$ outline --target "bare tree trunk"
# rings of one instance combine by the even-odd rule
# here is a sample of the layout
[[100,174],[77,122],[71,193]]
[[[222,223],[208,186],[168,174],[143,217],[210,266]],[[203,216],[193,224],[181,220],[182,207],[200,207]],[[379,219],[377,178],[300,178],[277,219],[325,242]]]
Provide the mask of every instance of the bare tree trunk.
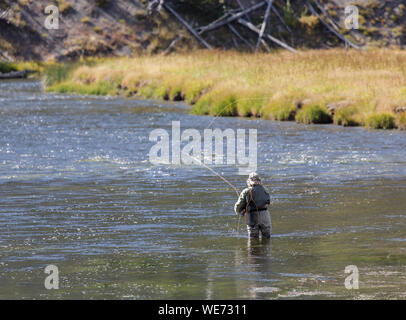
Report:
[[258,50],[266,28],[272,6],[273,0],[267,0],[268,4],[265,14],[263,22],[261,28],[257,43],[255,52],[256,51],[257,52]]

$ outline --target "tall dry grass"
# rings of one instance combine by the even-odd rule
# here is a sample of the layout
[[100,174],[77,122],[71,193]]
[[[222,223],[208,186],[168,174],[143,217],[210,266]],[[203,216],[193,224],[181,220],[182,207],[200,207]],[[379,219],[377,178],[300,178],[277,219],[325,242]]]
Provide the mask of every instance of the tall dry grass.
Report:
[[340,119],[334,122],[355,125],[365,125],[368,118],[375,114],[393,114],[395,107],[406,105],[406,51],[385,49],[369,51],[338,50],[317,50],[303,51],[298,54],[281,51],[270,54],[252,54],[218,51],[203,51],[167,56],[142,56],[131,58],[92,60],[92,65],[79,64],[67,73],[65,78],[49,83],[49,90],[60,92],[74,92],[96,94],[126,94],[158,99],[184,100],[193,105],[192,112],[199,114],[205,114],[229,116],[260,116],[268,119],[283,120],[294,120],[300,106],[318,106],[323,109],[328,105],[341,104],[344,100],[349,112],[338,111]]

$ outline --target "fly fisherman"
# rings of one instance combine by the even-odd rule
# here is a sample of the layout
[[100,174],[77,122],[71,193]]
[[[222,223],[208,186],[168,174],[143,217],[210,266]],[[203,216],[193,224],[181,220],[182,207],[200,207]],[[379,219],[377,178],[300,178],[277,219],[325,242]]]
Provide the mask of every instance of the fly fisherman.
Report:
[[268,206],[270,203],[270,195],[262,185],[261,179],[257,173],[251,173],[248,178],[247,183],[248,188],[244,189],[241,193],[238,200],[235,205],[234,209],[237,215],[241,214],[242,216],[246,215],[246,219],[248,234],[250,238],[259,238],[259,230],[262,234],[262,238],[270,239],[271,227],[271,219],[270,214],[268,211]]

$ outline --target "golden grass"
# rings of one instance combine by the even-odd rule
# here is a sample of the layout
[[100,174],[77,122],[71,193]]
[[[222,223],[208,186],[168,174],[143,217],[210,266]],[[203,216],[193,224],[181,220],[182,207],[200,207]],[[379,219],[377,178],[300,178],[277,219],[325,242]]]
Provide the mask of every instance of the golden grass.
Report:
[[75,91],[79,87],[82,94],[88,88],[91,93],[98,84],[103,84],[100,94],[113,94],[125,92],[129,95],[135,94],[148,98],[184,100],[193,105],[192,112],[199,114],[253,116],[279,120],[292,120],[297,112],[297,105],[317,105],[324,109],[329,103],[349,102],[351,109],[346,112],[338,112],[341,118],[334,122],[346,125],[365,125],[368,118],[375,113],[392,113],[397,106],[406,106],[406,51],[384,49],[369,51],[362,51],[334,49],[335,50],[315,50],[303,51],[298,54],[281,51],[269,54],[253,54],[218,51],[202,51],[166,56],[160,55],[129,58],[103,59],[93,63],[89,66],[83,65],[73,69],[64,81],[51,83],[49,90],[56,91]]

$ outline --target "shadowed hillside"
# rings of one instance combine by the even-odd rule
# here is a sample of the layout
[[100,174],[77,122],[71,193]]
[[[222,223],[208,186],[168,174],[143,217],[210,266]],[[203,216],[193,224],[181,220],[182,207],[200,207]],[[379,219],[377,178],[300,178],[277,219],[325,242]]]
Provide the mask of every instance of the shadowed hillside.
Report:
[[[22,59],[48,60],[53,59],[60,60],[73,59],[83,56],[129,56],[140,53],[150,53],[182,51],[204,47],[170,11],[158,5],[151,10],[151,2],[139,0],[88,0],[59,0],[55,1],[43,0],[0,0],[0,58],[5,60]],[[405,6],[401,0],[387,1],[347,1],[343,0],[325,1],[312,1],[313,5],[322,16],[336,25],[338,32],[357,45],[382,47],[395,46],[402,47],[405,42]],[[265,31],[293,48],[328,48],[344,46],[343,42],[327,28],[306,6],[306,1],[288,0],[275,0],[273,5]],[[164,4],[169,4],[191,27],[197,30],[224,16],[263,2],[259,0],[200,0],[196,1],[176,0],[166,0]],[[201,34],[203,41],[213,48],[234,49],[241,51],[252,51],[256,44],[258,35],[236,21],[231,24]],[[360,30],[348,30],[344,28],[345,6],[350,4],[358,5],[360,14]],[[44,23],[47,16],[44,11],[49,4],[57,5],[60,15],[59,30],[47,30]],[[266,5],[242,17],[259,29],[264,19]],[[268,51],[279,46],[265,38],[259,49]]]

